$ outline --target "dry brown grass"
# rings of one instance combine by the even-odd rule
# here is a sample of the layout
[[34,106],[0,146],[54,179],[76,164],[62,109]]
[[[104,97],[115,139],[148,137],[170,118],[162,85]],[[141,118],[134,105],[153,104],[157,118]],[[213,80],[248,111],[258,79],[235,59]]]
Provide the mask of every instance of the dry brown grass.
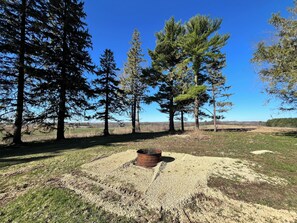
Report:
[[[297,132],[297,128],[288,128],[270,127],[251,125],[225,125],[221,124],[223,125],[218,125],[218,131],[234,131],[243,132],[268,133],[276,133]],[[65,132],[65,138],[89,137],[100,136],[103,134],[103,129],[102,124],[97,124],[99,125],[81,126],[83,127],[71,126],[66,127]],[[26,142],[39,141],[50,140],[55,139],[56,135],[56,131],[43,132],[36,128],[30,127],[27,132],[27,133],[23,135],[23,141]],[[141,123],[141,133],[163,132],[168,130],[168,123],[165,122],[161,123]],[[122,127],[116,123],[111,123],[110,128],[110,133],[117,135],[127,134],[131,133],[131,127],[129,123],[127,123]],[[213,131],[213,125],[201,125],[201,131],[196,131],[193,133],[191,133],[191,138],[192,137],[202,140],[209,138],[204,136],[204,131]],[[185,123],[185,131],[190,131],[194,130],[194,123]],[[5,142],[0,140],[0,145],[11,142],[11,139]],[[176,130],[180,130],[180,123],[176,123]],[[2,136],[0,132],[0,138]],[[9,127],[6,128],[9,129]]]

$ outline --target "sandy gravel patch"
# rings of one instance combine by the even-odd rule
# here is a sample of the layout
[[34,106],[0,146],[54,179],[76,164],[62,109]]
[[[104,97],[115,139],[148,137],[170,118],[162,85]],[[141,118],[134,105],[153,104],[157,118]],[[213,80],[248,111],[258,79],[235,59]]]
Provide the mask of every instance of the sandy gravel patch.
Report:
[[286,184],[285,180],[277,178],[272,178],[255,172],[249,168],[249,163],[237,159],[213,157],[199,157],[186,154],[174,153],[163,153],[164,159],[155,168],[147,169],[133,165],[136,157],[136,151],[132,150],[127,151],[115,154],[92,162],[82,166],[82,171],[75,173],[65,175],[62,180],[65,186],[73,190],[89,201],[101,207],[110,212],[135,218],[139,222],[259,222],[294,222],[297,218],[297,213],[284,210],[278,210],[264,206],[230,199],[221,192],[208,187],[207,183],[210,176],[218,176],[230,179],[234,179],[245,182],[265,182],[275,184]]
[[273,154],[275,152],[268,150],[255,150],[257,151],[252,151],[251,154],[257,155],[266,154],[264,153],[269,153]]

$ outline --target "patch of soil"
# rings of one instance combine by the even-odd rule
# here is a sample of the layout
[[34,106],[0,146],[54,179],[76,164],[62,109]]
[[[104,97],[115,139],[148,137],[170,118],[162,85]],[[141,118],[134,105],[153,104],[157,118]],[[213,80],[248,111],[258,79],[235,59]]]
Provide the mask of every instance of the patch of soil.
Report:
[[[262,182],[253,182],[255,183],[248,182],[242,183],[220,177],[211,177],[208,181],[208,185],[209,187],[218,189],[229,197],[233,199],[240,200],[251,203],[256,203],[269,206],[278,209],[283,208],[290,209],[289,204],[293,202],[297,202],[296,193],[297,195],[297,187],[291,185],[287,188],[282,185],[272,185],[268,183]],[[289,196],[292,200],[287,200]]]
[[138,222],[243,222],[294,222],[297,218],[297,213],[284,210],[277,210],[263,205],[248,203],[244,201],[231,198],[219,190],[209,186],[209,182],[210,178],[219,176],[226,179],[244,183],[254,183],[280,185],[285,185],[287,181],[277,178],[272,178],[255,172],[249,168],[249,163],[237,159],[213,157],[199,157],[186,154],[164,152],[163,155],[167,157],[171,157],[175,160],[171,162],[162,161],[155,167],[151,169],[147,169],[133,165],[136,157],[136,151],[132,150],[127,151],[115,154],[105,158],[100,159],[82,166],[82,171],[65,175],[61,180],[64,186],[74,191],[90,202],[107,211],[115,214],[133,218]]
[[[29,189],[33,188],[35,186],[31,183],[25,183],[18,184],[14,186],[9,186],[2,190],[0,190],[0,207],[3,206],[12,200],[21,195],[26,193]],[[37,165],[39,166],[25,167],[8,171],[0,174],[0,177],[11,177],[23,174],[28,173],[37,169],[41,167],[43,165]]]
[[14,187],[9,187],[5,189],[7,190],[1,191],[0,192],[0,207],[3,206],[12,200],[19,196],[24,194],[30,189],[34,187],[34,186],[27,183],[23,183],[23,184],[18,185]]

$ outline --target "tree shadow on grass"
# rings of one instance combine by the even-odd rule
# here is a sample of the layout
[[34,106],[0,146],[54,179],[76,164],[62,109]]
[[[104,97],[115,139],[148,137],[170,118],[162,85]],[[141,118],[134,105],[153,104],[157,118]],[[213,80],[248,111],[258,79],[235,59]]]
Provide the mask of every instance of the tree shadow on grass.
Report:
[[8,146],[0,145],[0,158],[10,157],[17,156],[30,155],[42,153],[59,153],[62,151],[76,149],[86,149],[90,147],[99,146],[111,146],[115,143],[135,142],[143,140],[152,139],[168,135],[168,132],[155,132],[151,133],[143,133],[131,134],[113,135],[106,137],[102,136],[84,137],[71,138],[59,141],[54,140],[50,140],[38,142],[33,142],[25,143],[21,146]]
[[40,160],[54,157],[54,155],[47,155],[45,156],[41,156],[25,158],[20,157],[10,158],[3,158],[5,159],[0,158],[0,168],[6,167],[18,164],[32,162],[32,161],[36,161]]
[[289,132],[280,132],[275,134],[275,135],[280,136],[285,136],[290,137],[297,138],[297,131],[291,131]]

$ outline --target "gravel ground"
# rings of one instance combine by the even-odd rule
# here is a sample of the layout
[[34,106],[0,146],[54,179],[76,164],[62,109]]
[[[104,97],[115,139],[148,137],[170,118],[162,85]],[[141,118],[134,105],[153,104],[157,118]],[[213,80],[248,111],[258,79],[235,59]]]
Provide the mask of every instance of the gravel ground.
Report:
[[207,183],[210,176],[218,176],[244,182],[264,182],[274,184],[286,184],[285,180],[277,178],[272,178],[255,172],[249,167],[253,164],[237,159],[213,157],[201,157],[178,153],[162,153],[164,159],[155,168],[149,169],[135,166],[136,151],[132,150],[119,153],[93,161],[93,162],[83,165],[81,171],[63,176],[62,180],[65,186],[73,190],[89,201],[101,207],[110,212],[135,218],[139,222],[260,222],[296,222],[297,216],[296,212],[291,212],[284,210],[278,210],[268,207],[262,205],[247,203],[229,198],[219,191],[208,187]]

